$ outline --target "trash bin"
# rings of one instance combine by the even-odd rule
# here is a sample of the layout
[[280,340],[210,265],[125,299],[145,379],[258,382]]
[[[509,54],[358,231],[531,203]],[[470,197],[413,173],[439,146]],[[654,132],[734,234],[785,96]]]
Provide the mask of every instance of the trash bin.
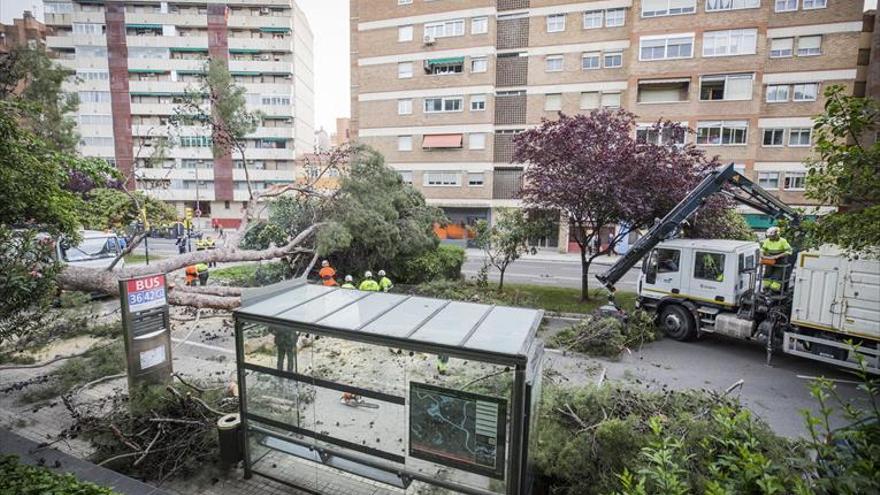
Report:
[[243,451],[242,446],[241,422],[239,413],[233,413],[222,416],[217,422],[218,432],[218,439],[221,464],[225,467],[230,467],[241,460]]

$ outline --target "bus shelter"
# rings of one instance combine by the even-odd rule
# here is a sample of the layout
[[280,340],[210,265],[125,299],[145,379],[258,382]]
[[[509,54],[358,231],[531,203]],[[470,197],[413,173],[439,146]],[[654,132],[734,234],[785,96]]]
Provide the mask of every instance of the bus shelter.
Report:
[[364,482],[365,493],[373,493],[378,483],[393,492],[416,493],[426,489],[478,495],[499,494],[516,495],[530,493],[529,445],[540,395],[543,344],[535,337],[544,312],[538,310],[319,286],[296,280],[246,292],[234,315],[240,404],[245,450],[245,476],[260,475],[313,493],[325,493],[328,474],[346,472],[346,478]]

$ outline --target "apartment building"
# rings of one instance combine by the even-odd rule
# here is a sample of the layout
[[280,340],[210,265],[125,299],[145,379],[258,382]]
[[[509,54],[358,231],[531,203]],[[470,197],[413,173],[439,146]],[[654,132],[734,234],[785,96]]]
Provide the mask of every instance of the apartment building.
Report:
[[[624,107],[639,116],[638,138],[659,139],[646,128],[661,117],[686,124],[697,132],[687,138],[725,162],[734,162],[748,175],[792,205],[809,205],[803,193],[806,170],[803,161],[810,155],[812,116],[822,111],[824,87],[841,83],[849,93],[864,95],[870,42],[873,19],[863,15],[863,0],[607,0],[584,2],[560,0],[351,0],[352,97],[351,136],[380,150],[405,179],[420,189],[429,202],[442,207],[455,225],[441,236],[460,237],[475,220],[491,218],[492,208],[518,205],[515,194],[522,180],[523,165],[511,163],[514,134],[562,111],[571,115],[601,107]],[[540,246],[570,250],[567,225],[562,224],[558,233],[537,241]],[[743,212],[756,228],[765,227],[768,220],[755,212]]]
[[80,103],[78,118],[82,154],[102,158],[114,164],[128,178],[127,185],[174,204],[181,214],[191,207],[200,227],[237,225],[248,194],[243,163],[237,153],[213,157],[211,132],[199,126],[174,129],[169,120],[182,94],[200,85],[208,59],[225,61],[236,83],[245,88],[248,109],[262,111],[263,119],[256,131],[248,137],[245,157],[252,182],[257,189],[293,181],[296,154],[313,151],[314,129],[312,32],[302,11],[294,0],[234,0],[212,3],[194,0],[155,1],[46,0],[45,23],[55,31],[46,43],[72,75],[65,88],[79,93]]
[[0,23],[0,54],[7,53],[17,46],[26,45],[44,45],[47,34],[47,29],[45,25],[34,17],[31,11],[24,11],[21,19],[13,19],[13,23],[8,25]]

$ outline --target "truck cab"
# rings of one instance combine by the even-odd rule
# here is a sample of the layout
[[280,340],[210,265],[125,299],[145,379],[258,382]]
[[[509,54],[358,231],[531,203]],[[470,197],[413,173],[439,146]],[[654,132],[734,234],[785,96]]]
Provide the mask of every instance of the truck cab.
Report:
[[697,328],[712,331],[716,315],[722,312],[736,312],[742,295],[752,287],[752,280],[759,254],[759,243],[748,241],[701,239],[675,239],[659,243],[644,259],[638,285],[639,306],[657,310],[660,315],[660,323],[671,336],[685,340],[696,335]]
[[[103,269],[109,267],[112,262],[122,250],[122,245],[118,236],[112,233],[90,230],[85,230],[80,232],[82,239],[77,245],[73,245],[63,239],[56,243],[56,257],[61,263],[69,265]],[[120,260],[114,268],[118,270],[124,267],[124,260]]]

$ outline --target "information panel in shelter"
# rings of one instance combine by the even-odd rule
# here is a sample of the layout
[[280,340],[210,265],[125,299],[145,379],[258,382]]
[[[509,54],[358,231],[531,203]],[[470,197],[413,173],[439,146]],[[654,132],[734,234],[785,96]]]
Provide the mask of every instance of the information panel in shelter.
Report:
[[499,398],[439,387],[421,383],[411,382],[409,408],[410,423],[409,444],[410,456],[500,479],[504,479],[504,465],[506,445],[505,437],[507,416],[505,400]]

